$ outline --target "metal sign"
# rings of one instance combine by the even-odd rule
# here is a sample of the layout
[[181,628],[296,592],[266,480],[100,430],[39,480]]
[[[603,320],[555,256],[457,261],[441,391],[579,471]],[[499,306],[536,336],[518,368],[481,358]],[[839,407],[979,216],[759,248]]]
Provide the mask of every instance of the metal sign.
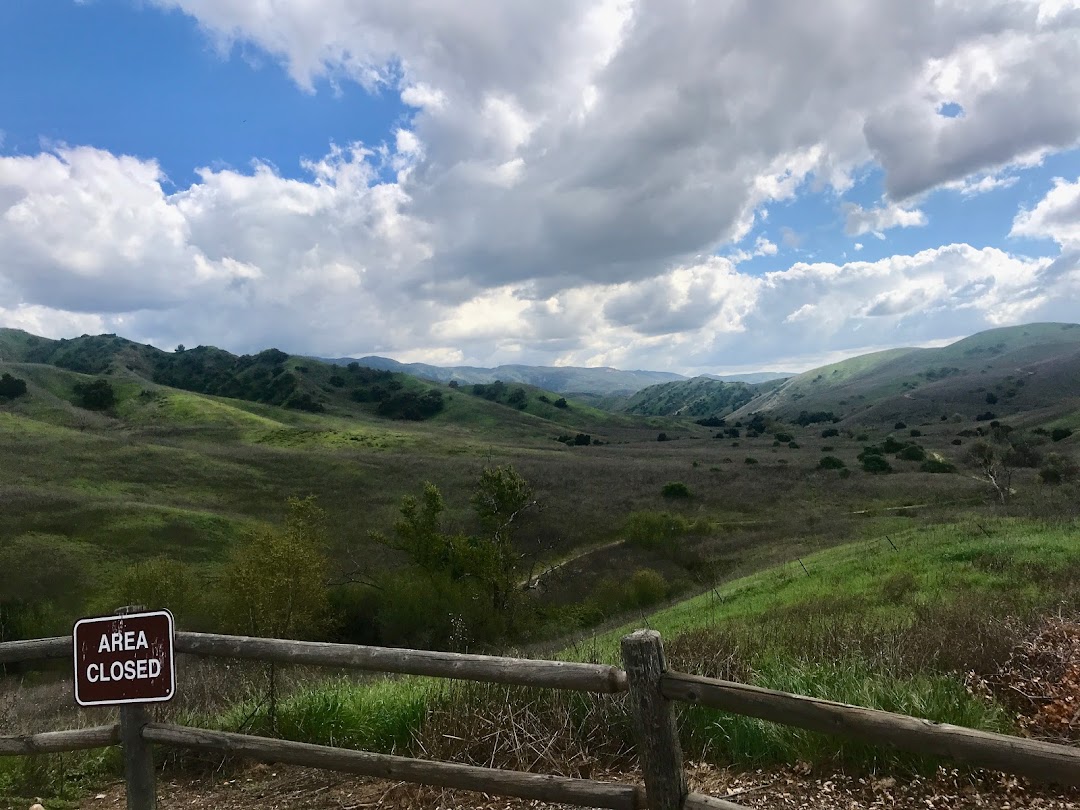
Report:
[[174,622],[169,610],[156,611],[78,620],[74,627],[74,689],[76,702],[82,706],[159,702],[171,699],[175,691],[175,672],[173,648]]

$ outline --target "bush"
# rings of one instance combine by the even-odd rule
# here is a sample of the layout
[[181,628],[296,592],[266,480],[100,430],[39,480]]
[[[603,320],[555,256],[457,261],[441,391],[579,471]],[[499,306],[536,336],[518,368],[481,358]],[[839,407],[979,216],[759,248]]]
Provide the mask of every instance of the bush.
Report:
[[102,378],[89,383],[79,383],[74,386],[74,391],[78,399],[78,405],[88,410],[106,410],[115,404],[115,393],[110,383]]
[[958,438],[951,440],[951,444],[958,446],[962,445],[963,443],[962,439]]
[[775,434],[774,433],[774,438],[777,442],[782,443],[788,443],[793,441],[793,437],[787,433],[780,432]]
[[666,598],[668,591],[668,583],[662,575],[653,569],[640,569],[633,574],[628,584],[628,595],[634,607],[642,608],[654,605]]
[[569,407],[568,403],[566,399],[561,397],[552,404],[556,407],[562,409],[566,409]]
[[865,472],[876,474],[884,474],[892,472],[892,468],[883,456],[877,455],[866,455],[862,460],[862,466]]
[[661,491],[662,496],[666,498],[689,498],[691,495],[689,488],[683,482],[668,482],[663,487]]
[[1056,442],[1061,441],[1071,436],[1073,432],[1071,429],[1065,428],[1054,428],[1050,434],[1052,441]]
[[26,382],[5,372],[0,379],[0,399],[13,399],[25,394],[27,390]]
[[758,462],[756,458],[751,457],[747,457],[744,461],[745,464],[757,464]]
[[882,445],[883,453],[890,454],[898,453],[905,448],[905,444],[900,442],[890,435],[885,440]]
[[910,436],[915,438],[923,436],[920,430],[916,429],[912,429],[909,433]]
[[922,461],[926,460],[926,453],[924,449],[917,445],[909,445],[901,450],[896,457],[902,460],[909,461]]
[[828,446],[823,446],[820,448],[821,452],[825,452],[826,453],[834,451],[834,447],[830,445],[826,445]]
[[662,442],[669,441],[669,436],[664,432],[658,433],[657,440],[658,442]]
[[998,397],[992,392],[988,392],[985,397],[985,402],[989,405],[993,405],[998,403]]
[[818,466],[821,469],[831,470],[836,469],[842,469],[846,467],[845,462],[838,458],[833,456],[826,456],[820,459]]
[[799,445],[796,441],[792,441],[788,443],[788,447],[791,449],[799,449]]
[[592,437],[588,434],[579,433],[574,437],[573,444],[577,446],[589,446],[592,442]]
[[337,388],[341,388],[345,386],[346,381],[342,376],[338,375],[332,375],[328,381],[330,385]]
[[894,430],[902,430],[907,428],[906,424],[902,421],[897,421],[894,425]]
[[835,428],[826,428],[821,433],[821,438],[827,438],[839,436],[839,430]]
[[981,414],[979,414],[975,417],[975,421],[990,421],[995,419],[996,417],[994,413],[990,411],[988,411]]
[[926,459],[920,466],[920,470],[927,473],[938,474],[943,474],[952,473],[956,471],[955,465],[936,459]]

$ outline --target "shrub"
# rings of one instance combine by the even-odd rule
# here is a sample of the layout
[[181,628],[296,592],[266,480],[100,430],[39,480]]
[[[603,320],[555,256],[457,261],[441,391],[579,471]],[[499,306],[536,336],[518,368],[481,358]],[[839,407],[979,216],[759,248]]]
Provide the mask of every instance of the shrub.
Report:
[[868,434],[862,433],[855,436],[855,440],[859,442],[865,442],[869,440]]
[[0,379],[0,399],[13,399],[25,394],[27,390],[26,382],[5,372]]
[[885,578],[881,585],[882,594],[886,601],[893,603],[899,603],[907,596],[918,589],[918,581],[913,573],[909,571],[897,571]]
[[652,569],[640,569],[632,575],[628,584],[628,595],[632,605],[640,608],[652,606],[663,600],[667,596],[669,587],[665,578],[658,572]]
[[1039,476],[1044,484],[1057,485],[1080,477],[1080,466],[1073,460],[1056,453],[1052,453],[1047,456],[1045,465],[1040,469]]
[[631,513],[627,518],[622,528],[622,532],[626,543],[631,546],[655,550],[673,550],[676,539],[692,531],[705,530],[704,526],[688,521],[685,517],[667,512],[640,511]]
[[115,393],[110,383],[102,378],[89,383],[79,383],[74,386],[74,391],[78,398],[78,405],[88,410],[106,410],[115,404]]
[[850,478],[851,474],[851,470],[846,468],[839,471],[839,478],[844,479]]
[[744,461],[745,464],[757,464],[758,462],[756,458],[751,457],[747,457]]
[[820,448],[822,453],[823,452],[827,452],[826,453],[834,451],[835,448],[831,445],[827,445]]
[[788,443],[788,447],[791,449],[799,449],[799,445],[796,441],[792,441]]
[[1072,435],[1073,431],[1067,428],[1054,428],[1050,434],[1052,441],[1057,442],[1065,439]]
[[902,430],[907,428],[906,423],[902,421],[897,421],[894,425],[894,430]]
[[845,462],[838,458],[833,456],[826,456],[820,459],[818,466],[821,469],[831,470],[836,469],[842,469],[846,467]]
[[907,461],[922,461],[926,460],[926,453],[924,449],[917,445],[910,445],[897,452],[897,458]]
[[552,404],[556,407],[562,409],[567,409],[569,406],[566,399],[561,397]]
[[921,431],[917,429],[912,429],[908,434],[912,437],[918,438],[916,437],[921,437],[922,435]]
[[573,443],[577,446],[589,446],[592,442],[592,437],[588,434],[578,433],[574,438]]
[[337,388],[344,387],[345,383],[345,379],[339,375],[333,375],[328,380],[329,384]]
[[839,436],[839,430],[835,428],[826,428],[821,433],[821,438],[827,438]]
[[774,434],[774,438],[777,442],[782,443],[787,443],[793,441],[793,437],[787,433],[779,432]]
[[892,472],[892,468],[883,456],[879,455],[866,455],[862,460],[862,466],[865,472],[875,474],[883,474]]
[[900,442],[890,435],[885,440],[882,445],[882,449],[884,453],[889,454],[899,453],[906,445]]
[[989,411],[983,413],[976,416],[974,421],[990,421],[995,419],[996,417],[994,413]]
[[664,498],[689,498],[691,494],[689,489],[685,483],[679,482],[668,482],[662,488],[661,493]]
[[956,445],[954,446],[959,446],[963,444],[963,440],[959,438],[958,438],[951,440],[951,444]]
[[956,472],[955,466],[947,462],[937,459],[926,459],[920,466],[920,470],[927,473],[938,474],[944,474]]
[[992,392],[988,392],[985,397],[985,402],[989,405],[993,405],[998,403],[998,397]]

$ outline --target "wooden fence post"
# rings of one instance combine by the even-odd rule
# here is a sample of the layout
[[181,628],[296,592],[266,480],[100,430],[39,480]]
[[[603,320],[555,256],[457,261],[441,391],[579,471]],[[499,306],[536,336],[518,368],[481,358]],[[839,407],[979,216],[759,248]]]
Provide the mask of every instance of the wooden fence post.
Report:
[[[143,738],[143,729],[150,720],[145,706],[141,704],[128,704],[120,707],[120,733],[125,765],[126,801],[127,810],[156,810],[156,786],[151,744]],[[146,609],[142,606],[128,606],[117,609],[117,615],[142,612]]]
[[621,639],[623,665],[628,677],[630,698],[646,791],[648,810],[680,810],[688,791],[678,733],[670,702],[660,692],[660,678],[667,668],[660,634],[652,630],[639,630]]

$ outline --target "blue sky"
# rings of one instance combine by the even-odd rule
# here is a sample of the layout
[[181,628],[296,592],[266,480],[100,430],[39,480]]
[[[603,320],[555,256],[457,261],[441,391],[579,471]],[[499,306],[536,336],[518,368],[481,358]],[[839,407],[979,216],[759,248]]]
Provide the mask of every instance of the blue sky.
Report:
[[547,5],[479,0],[473,6],[382,0],[342,4],[324,0],[15,0],[0,7],[0,323],[54,336],[110,330],[163,346],[206,343],[244,352],[271,346],[315,354],[386,354],[407,360],[481,364],[505,362],[652,367],[695,373],[770,367],[798,368],[881,346],[934,342],[1021,320],[1075,320],[1080,308],[1080,34],[1072,0],[1013,0],[999,13],[962,3],[914,4],[859,14],[839,1],[812,11],[793,1],[782,19],[763,20],[758,8],[721,9],[676,0],[666,16],[638,0],[560,0]]

